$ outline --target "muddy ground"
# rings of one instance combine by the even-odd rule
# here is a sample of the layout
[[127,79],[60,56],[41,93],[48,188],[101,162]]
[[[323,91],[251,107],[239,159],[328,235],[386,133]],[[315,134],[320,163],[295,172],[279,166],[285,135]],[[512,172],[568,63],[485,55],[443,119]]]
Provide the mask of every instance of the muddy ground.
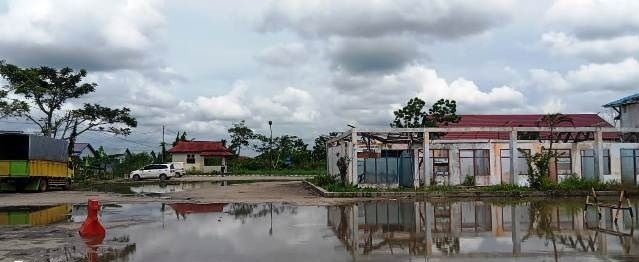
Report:
[[[172,179],[171,183],[188,182],[212,182],[198,188],[184,191],[162,194],[143,195],[139,194],[126,194],[103,192],[94,192],[87,190],[53,191],[42,193],[0,193],[0,207],[37,206],[42,206],[62,204],[84,204],[90,198],[98,198],[102,204],[116,204],[158,202],[168,203],[177,202],[212,203],[249,203],[282,202],[300,205],[327,205],[353,201],[353,199],[330,199],[319,196],[304,188],[302,181],[304,177],[278,177],[246,176],[244,177],[187,177]],[[83,261],[86,255],[83,240],[76,234],[81,223],[66,221],[43,226],[0,226],[0,262],[9,261],[49,261],[52,257],[56,261]],[[221,187],[216,181],[237,181],[244,179],[244,183],[230,183]],[[118,246],[117,241],[107,239],[103,244],[112,247]],[[157,181],[142,181],[139,185],[157,183]],[[119,251],[126,250],[126,245],[112,250]],[[121,226],[107,223],[106,228]],[[137,223],[140,221],[131,221],[123,223]],[[112,256],[118,256],[116,251]]]
[[353,201],[353,199],[339,199],[323,198],[304,188],[300,177],[257,177],[250,176],[246,177],[184,177],[170,182],[180,182],[227,181],[247,180],[253,183],[231,184],[227,186],[217,186],[213,184],[195,189],[179,192],[148,196],[102,192],[95,192],[79,190],[69,191],[55,191],[40,193],[0,193],[0,207],[15,206],[36,206],[60,204],[64,203],[73,204],[85,203],[90,198],[97,198],[102,203],[128,203],[151,202],[190,202],[211,203],[215,202],[238,203],[284,202],[301,205],[325,205]]

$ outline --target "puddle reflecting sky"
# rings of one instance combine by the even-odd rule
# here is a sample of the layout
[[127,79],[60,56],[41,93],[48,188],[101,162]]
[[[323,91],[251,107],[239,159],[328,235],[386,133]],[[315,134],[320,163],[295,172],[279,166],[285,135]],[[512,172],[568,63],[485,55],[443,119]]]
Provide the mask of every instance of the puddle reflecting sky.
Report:
[[[97,248],[102,261],[475,261],[479,260],[504,261],[639,261],[639,238],[634,230],[638,224],[637,217],[631,218],[628,212],[621,214],[616,227],[612,221],[614,213],[605,210],[600,221],[596,210],[591,208],[584,212],[583,199],[526,202],[517,204],[475,201],[455,202],[389,201],[369,202],[338,206],[296,206],[280,204],[226,204],[222,203],[200,204],[167,204],[159,203],[104,205],[101,211],[101,219],[108,228],[105,243]],[[42,208],[20,211],[18,218],[43,216],[46,212],[53,214],[69,207],[64,206],[44,212]],[[84,206],[74,206],[70,220],[81,222],[86,214]],[[4,208],[0,213],[0,222],[4,211],[8,219],[10,210]]]
[[161,182],[153,183],[132,184],[122,183],[117,183],[94,185],[87,189],[93,191],[125,194],[162,194],[185,191],[194,189],[198,189],[208,187],[213,187],[226,186],[245,183],[252,183],[255,181],[245,180],[239,181],[229,181],[183,182],[159,183]]

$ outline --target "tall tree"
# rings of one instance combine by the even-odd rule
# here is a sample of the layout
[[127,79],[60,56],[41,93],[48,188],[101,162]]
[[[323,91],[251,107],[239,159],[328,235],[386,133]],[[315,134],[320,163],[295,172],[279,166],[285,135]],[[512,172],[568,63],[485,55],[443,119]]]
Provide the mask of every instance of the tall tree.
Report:
[[312,155],[314,160],[321,160],[326,158],[326,144],[329,140],[329,136],[325,135],[320,135],[314,139],[314,143],[312,151]]
[[234,151],[238,156],[240,155],[242,146],[248,146],[250,141],[250,140],[254,138],[254,132],[249,128],[245,125],[245,121],[243,120],[237,123],[234,123],[232,127],[228,129],[231,138],[230,149]]
[[69,152],[71,152],[77,137],[88,131],[93,131],[111,133],[117,135],[130,135],[130,127],[137,127],[137,121],[130,114],[130,109],[125,107],[114,109],[96,104],[85,103],[81,107],[74,109],[63,108],[70,100],[79,98],[95,91],[97,83],[84,83],[83,80],[88,73],[84,70],[77,72],[67,67],[60,69],[51,68],[46,66],[35,68],[23,68],[0,61],[0,74],[9,84],[1,88],[4,98],[9,94],[13,94],[21,99],[14,99],[10,100],[3,98],[0,104],[0,112],[7,116],[25,118],[38,125],[41,135],[69,140]]
[[172,144],[173,148],[174,147],[176,146],[178,142],[183,141],[189,141],[189,139],[187,137],[187,132],[185,131],[180,134],[179,130],[176,135],[175,141]]
[[411,128],[428,127],[434,125],[427,116],[427,114],[424,110],[425,102],[419,98],[416,97],[409,100],[406,106],[393,112],[395,116],[394,121],[390,125],[391,127],[398,128]]
[[393,112],[395,116],[394,120],[390,125],[391,127],[400,128],[411,128],[434,127],[440,124],[448,125],[450,123],[458,122],[460,117],[456,115],[456,103],[454,100],[442,99],[438,100],[426,113],[425,109],[426,103],[418,97],[416,97],[409,100],[406,106]]
[[457,123],[460,118],[456,113],[456,100],[440,99],[433,105],[429,111],[430,119],[435,122],[436,125],[442,124],[447,126],[450,123]]

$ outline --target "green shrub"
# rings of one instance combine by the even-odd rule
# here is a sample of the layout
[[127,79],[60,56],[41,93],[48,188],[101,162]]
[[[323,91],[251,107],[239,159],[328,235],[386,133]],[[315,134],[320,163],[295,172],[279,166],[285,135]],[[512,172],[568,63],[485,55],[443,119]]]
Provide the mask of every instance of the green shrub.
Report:
[[335,184],[336,182],[335,178],[331,177],[333,176],[325,175],[320,175],[313,177],[310,181],[316,185],[321,187],[332,184]]
[[462,183],[463,186],[474,186],[476,182],[475,181],[475,177],[473,176],[466,176],[463,182]]

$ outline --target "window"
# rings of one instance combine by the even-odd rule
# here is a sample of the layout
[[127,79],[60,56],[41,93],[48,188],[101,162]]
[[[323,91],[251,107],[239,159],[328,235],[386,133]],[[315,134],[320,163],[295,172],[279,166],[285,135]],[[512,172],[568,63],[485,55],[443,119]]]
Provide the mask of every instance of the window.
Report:
[[555,177],[558,175],[568,175],[573,173],[572,169],[571,150],[569,149],[552,149],[556,154],[555,162],[550,164],[550,173],[551,177]]
[[639,149],[621,149],[621,177],[622,183],[629,184],[636,184],[636,177],[639,173]]
[[432,160],[431,164],[433,169],[433,179],[437,181],[436,177],[443,177],[448,183],[449,169],[449,150],[445,149],[434,149],[430,151],[430,155]]
[[195,155],[193,154],[187,154],[186,163],[189,164],[195,164]]
[[[581,150],[581,166],[582,178],[591,179],[598,179],[597,172],[595,167],[596,159],[594,150],[591,149],[587,150]],[[605,148],[603,155],[604,175],[610,175],[611,171],[610,170],[610,163],[609,150]]]
[[485,149],[479,149],[467,150],[463,149],[459,151],[460,159],[461,178],[463,179],[468,176],[490,176],[489,161],[489,150]]
[[[502,182],[510,182],[510,149],[500,149],[501,172],[502,178]],[[515,155],[518,157],[515,161],[515,170],[516,174],[521,175],[528,175],[528,169],[527,160],[524,154],[518,151],[520,150],[515,150]],[[530,154],[531,149],[525,149],[523,150]]]
[[204,160],[204,166],[222,166],[222,158],[220,157],[205,157]]
[[155,165],[148,165],[144,167],[143,170],[150,170],[155,169]]

